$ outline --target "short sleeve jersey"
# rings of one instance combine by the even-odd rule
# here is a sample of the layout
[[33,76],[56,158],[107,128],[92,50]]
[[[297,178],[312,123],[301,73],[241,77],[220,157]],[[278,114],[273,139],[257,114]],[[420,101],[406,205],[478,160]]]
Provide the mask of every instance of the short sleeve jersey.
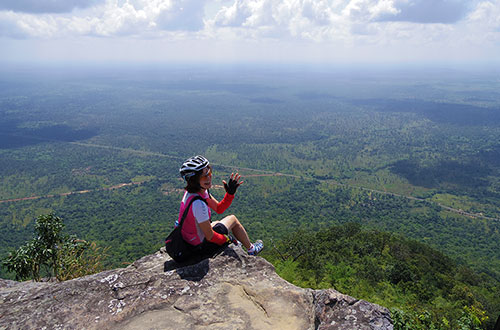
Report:
[[[195,219],[196,227],[196,237],[190,236],[189,238],[185,237],[188,241],[195,240],[193,241],[203,242],[205,236],[198,224],[207,221],[209,221],[211,217],[211,213],[207,205],[204,201],[200,200],[195,200],[191,206],[191,210],[193,215]],[[189,198],[199,194],[193,193],[189,193],[186,191],[183,197],[182,202],[185,204],[189,199]],[[202,198],[207,199],[209,198],[209,194],[206,190],[201,196]]]
[[[197,200],[193,202],[192,207],[191,205],[193,214],[196,219],[197,223],[201,223],[210,220],[210,216],[207,204],[201,200]],[[184,203],[190,197],[198,194],[186,193],[184,198],[183,201]],[[208,199],[209,197],[208,193],[206,192],[202,196],[204,199]]]

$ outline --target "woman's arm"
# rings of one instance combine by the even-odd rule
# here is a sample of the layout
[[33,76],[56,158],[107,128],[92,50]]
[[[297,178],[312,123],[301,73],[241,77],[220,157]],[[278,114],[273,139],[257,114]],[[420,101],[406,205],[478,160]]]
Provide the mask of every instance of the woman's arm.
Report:
[[218,213],[217,210],[219,202],[210,194],[208,199],[205,200],[208,206],[213,210]]
[[213,231],[210,221],[203,221],[205,222],[197,223],[204,234],[207,241],[220,245],[222,245],[229,241],[228,237],[217,232]]
[[218,202],[211,194],[209,199],[207,199],[207,205],[213,210],[217,213],[220,214],[224,212],[231,204],[234,198],[234,195],[229,195],[231,194],[226,193],[222,201]]

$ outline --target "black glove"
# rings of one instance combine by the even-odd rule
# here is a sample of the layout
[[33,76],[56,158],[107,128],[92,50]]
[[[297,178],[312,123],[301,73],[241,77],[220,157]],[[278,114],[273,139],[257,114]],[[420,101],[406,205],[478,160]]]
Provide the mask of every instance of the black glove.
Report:
[[227,193],[231,195],[234,195],[236,191],[240,184],[239,184],[236,179],[230,178],[229,183],[224,182],[224,187]]

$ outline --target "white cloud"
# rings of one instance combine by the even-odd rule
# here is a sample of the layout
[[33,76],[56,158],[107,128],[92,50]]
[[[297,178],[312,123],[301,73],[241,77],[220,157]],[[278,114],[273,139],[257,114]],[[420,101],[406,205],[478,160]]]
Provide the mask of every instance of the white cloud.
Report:
[[[213,6],[215,0],[109,0],[100,3],[95,0],[74,0],[68,2],[71,8],[87,5],[91,3],[95,4],[92,8],[75,10],[70,14],[61,15],[53,14],[36,14],[13,13],[0,17],[1,23],[7,31],[1,34],[14,36],[53,37],[71,35],[91,35],[111,37],[127,35],[151,37],[163,37],[165,31],[177,31],[202,32],[207,36],[216,37],[232,36],[232,38],[295,38],[320,41],[345,37],[346,33],[363,34],[373,34],[381,31],[372,23],[394,21],[420,23],[438,22],[449,23],[463,16],[468,7],[464,0],[403,0],[236,0],[229,5],[223,6],[211,17],[205,16],[204,6],[208,1]],[[481,2],[480,7],[499,8],[498,2]],[[55,0],[54,4],[62,6],[64,1]],[[22,2],[26,6],[31,0]]]
[[42,18],[37,16],[26,14],[22,14],[10,12],[0,12],[0,35],[6,37],[19,38],[23,39],[28,37],[35,38],[53,35],[53,34],[57,32],[57,24],[53,17]]
[[494,1],[485,1],[479,4],[473,12],[469,16],[469,21],[474,23],[484,28],[491,30],[497,30],[497,33],[500,28],[500,0]]
[[19,38],[24,38],[27,34],[17,20],[16,15],[11,12],[0,12],[0,36],[6,37]]
[[216,15],[214,21],[215,26],[226,27],[256,27],[266,25],[276,25],[276,22],[273,17],[273,0],[236,0],[231,6],[223,7]]
[[61,15],[51,14],[27,14],[8,11],[0,11],[0,23],[4,30],[2,34],[14,37],[35,37],[48,38],[69,36],[90,35],[106,37],[121,36],[132,36],[161,37],[163,31],[197,31],[204,28],[203,17],[203,1],[195,0],[139,0],[118,2],[113,0],[108,1],[88,9],[75,11],[70,14]]
[[90,7],[103,0],[2,0],[0,3],[0,10],[8,10],[17,12],[32,13],[61,13],[70,12],[76,8],[85,8]]
[[108,1],[100,13],[93,17],[85,17],[94,34],[101,36],[127,35],[151,37],[162,37],[162,31],[196,31],[203,28],[203,1],[191,0],[179,0],[175,1],[169,0],[138,0],[134,1],[127,1],[120,5],[113,1]]
[[394,0],[350,0],[352,1],[347,1],[346,5],[342,11],[342,15],[347,18],[351,21],[355,23],[362,22],[366,23],[374,20],[381,16],[389,14],[396,14],[399,12],[394,7]]
[[249,1],[237,0],[230,6],[222,7],[213,19],[207,19],[207,26],[216,29],[223,29],[232,28],[236,36],[242,36],[254,38],[264,37],[265,38],[305,38],[309,40],[322,40],[322,36],[327,33],[335,19],[333,11],[334,5],[332,1],[324,0],[304,0],[300,1],[288,0],[277,1],[269,0],[255,0]]
[[204,11],[204,5],[206,1],[198,0],[179,0],[181,1],[172,2],[170,6],[160,11],[157,20],[158,27],[164,30],[173,30],[196,31],[203,29],[204,25],[203,19]]
[[[273,48],[291,50],[294,44],[301,52],[307,52],[306,48],[348,53],[350,49],[367,57],[377,53],[395,56],[398,52],[408,54],[444,54],[451,51],[466,53],[473,47],[479,49],[497,49],[500,42],[500,0],[364,0],[67,0],[41,0],[37,3],[53,3],[61,12],[51,9],[28,12],[28,4],[39,0],[22,0],[23,10],[13,11],[15,2],[7,0],[3,4],[11,9],[0,11],[0,37],[24,40],[86,40],[97,37],[110,41],[120,39],[120,50],[127,44],[126,40],[150,40],[165,44],[174,41],[176,46],[183,44],[192,48],[196,44],[206,47],[222,43],[228,53],[239,53],[235,47],[232,51],[231,45],[265,45],[268,54]],[[204,56],[201,50],[199,56]]]

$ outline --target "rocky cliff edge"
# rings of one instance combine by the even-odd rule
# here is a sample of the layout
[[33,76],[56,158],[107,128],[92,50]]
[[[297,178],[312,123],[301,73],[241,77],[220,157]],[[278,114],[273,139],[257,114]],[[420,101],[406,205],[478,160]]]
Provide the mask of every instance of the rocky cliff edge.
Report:
[[126,268],[112,270],[59,283],[0,281],[0,329],[213,329],[260,329],[393,329],[389,312],[386,308],[342,294],[334,290],[317,290],[298,288],[278,276],[272,265],[262,258],[249,256],[238,246],[231,245],[215,257],[188,264],[180,265],[171,260],[163,250],[138,260]]

